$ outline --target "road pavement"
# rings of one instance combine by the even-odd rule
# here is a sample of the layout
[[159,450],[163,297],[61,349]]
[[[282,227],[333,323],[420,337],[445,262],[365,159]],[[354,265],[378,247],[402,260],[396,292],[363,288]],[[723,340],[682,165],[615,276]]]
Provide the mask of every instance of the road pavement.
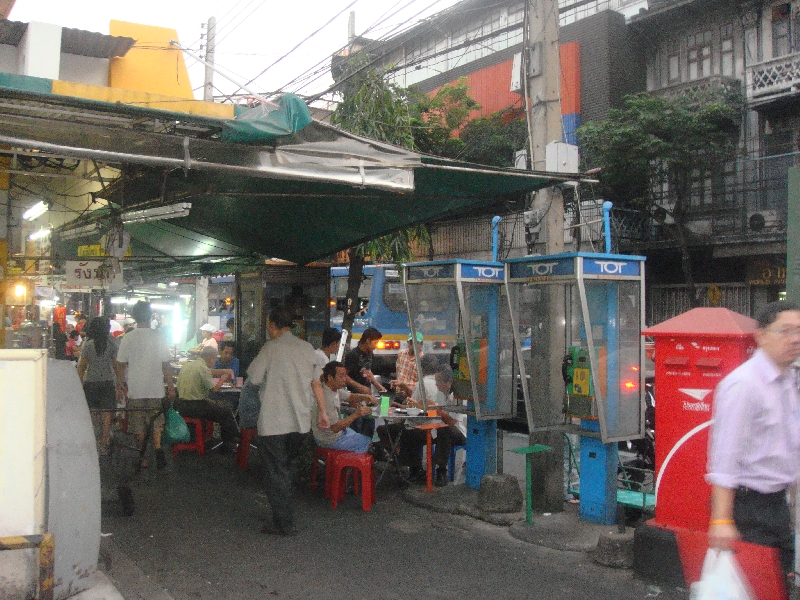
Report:
[[314,494],[304,487],[296,494],[297,537],[275,537],[259,533],[270,514],[260,475],[260,465],[252,453],[248,471],[236,469],[231,455],[180,453],[164,471],[148,468],[132,482],[137,511],[132,517],[121,516],[112,504],[103,518],[103,543],[100,565],[126,600],[251,600],[255,598],[313,599],[342,599],[491,598],[495,599],[544,598],[548,600],[603,599],[628,600],[650,598],[683,600],[689,596],[685,590],[660,588],[635,579],[631,571],[598,566],[587,552],[553,550],[513,538],[507,526],[497,526],[466,516],[438,512],[410,504],[389,477],[381,483],[372,512],[363,513],[359,497],[348,496],[334,512],[319,488]]

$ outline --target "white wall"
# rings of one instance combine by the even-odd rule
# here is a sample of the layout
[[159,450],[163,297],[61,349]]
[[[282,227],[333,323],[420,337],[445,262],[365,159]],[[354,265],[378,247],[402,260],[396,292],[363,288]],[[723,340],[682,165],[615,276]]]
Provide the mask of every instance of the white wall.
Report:
[[[45,532],[45,437],[45,406],[46,350],[0,350],[0,536],[41,534]],[[9,598],[31,589],[36,580],[35,569],[38,550],[0,552],[0,597]]]
[[24,35],[18,47],[19,52],[18,63],[18,74],[53,79],[59,79],[61,51],[61,33],[62,29],[60,26],[46,23],[30,22]]
[[108,86],[109,59],[88,57],[65,53],[61,53],[60,69],[59,76],[56,78],[63,81],[106,87]]
[[4,44],[0,44],[0,72],[5,73],[18,74],[18,50],[15,46]]

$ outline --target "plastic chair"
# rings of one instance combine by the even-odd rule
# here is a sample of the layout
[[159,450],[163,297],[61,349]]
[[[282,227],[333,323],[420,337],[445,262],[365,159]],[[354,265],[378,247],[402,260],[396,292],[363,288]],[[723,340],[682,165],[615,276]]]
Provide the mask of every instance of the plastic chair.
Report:
[[257,435],[257,429],[245,428],[240,428],[240,439],[236,457],[236,463],[239,468],[243,470],[247,468],[250,447],[252,438]]
[[331,483],[331,508],[335,510],[339,501],[344,500],[347,468],[353,468],[354,490],[358,492],[359,484],[356,470],[360,475],[360,485],[363,511],[367,512],[371,510],[371,506],[375,503],[375,491],[374,460],[371,455],[351,452],[335,451],[332,461],[333,465]]
[[205,454],[205,441],[210,438],[213,433],[214,422],[206,421],[202,419],[188,417],[182,417],[189,427],[194,426],[195,432],[194,440],[186,443],[178,443],[173,445],[172,450],[172,457],[176,456],[179,451],[196,451],[200,457]]
[[316,446],[314,450],[314,456],[312,465],[311,486],[312,491],[316,490],[317,480],[317,472],[319,459],[325,461],[325,497],[330,498],[331,493],[333,465],[335,454],[346,452],[344,451]]
[[459,445],[457,446],[452,446],[448,462],[448,478],[450,482],[453,482],[455,477],[455,464],[456,454],[459,449],[463,449],[466,451],[466,445]]

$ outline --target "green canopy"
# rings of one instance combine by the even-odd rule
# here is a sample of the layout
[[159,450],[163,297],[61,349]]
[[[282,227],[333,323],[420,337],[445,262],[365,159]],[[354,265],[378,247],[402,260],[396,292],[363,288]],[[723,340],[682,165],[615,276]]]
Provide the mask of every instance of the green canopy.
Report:
[[[82,161],[90,165],[107,164],[119,168],[119,177],[96,187],[95,196],[113,208],[85,210],[62,230],[97,221],[103,231],[131,210],[190,204],[188,216],[123,225],[131,238],[132,257],[126,259],[140,271],[186,273],[232,271],[263,263],[265,258],[278,258],[304,264],[400,228],[454,216],[482,213],[509,201],[520,201],[525,194],[576,177],[472,165],[425,155],[347,133],[314,120],[298,129],[303,119],[295,98],[285,98],[282,116],[293,133],[274,137],[269,144],[253,143],[251,136],[260,125],[248,131],[231,121],[100,102],[49,96],[36,92],[12,92],[0,89],[9,99],[0,109],[0,143],[15,149]],[[53,237],[54,250],[60,258],[76,257],[77,247],[97,240],[98,236],[63,241],[57,233]],[[247,139],[248,143],[231,143],[232,136]]]

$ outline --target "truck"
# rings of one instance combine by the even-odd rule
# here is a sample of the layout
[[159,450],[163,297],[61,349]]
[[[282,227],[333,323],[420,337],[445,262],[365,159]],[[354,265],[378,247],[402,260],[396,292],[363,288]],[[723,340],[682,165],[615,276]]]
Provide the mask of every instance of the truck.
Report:
[[[383,335],[377,346],[373,360],[373,373],[389,376],[395,371],[395,363],[399,351],[407,346],[410,329],[401,269],[392,264],[373,264],[364,266],[364,277],[358,293],[358,308],[348,346],[354,347],[367,327],[376,327]],[[423,348],[423,353],[436,355],[443,364],[447,361],[456,338],[456,300],[453,293],[432,286],[429,291],[428,310],[415,318],[415,330],[424,334]],[[341,328],[345,309],[349,270],[348,266],[331,267],[331,309],[330,318],[331,326]]]

